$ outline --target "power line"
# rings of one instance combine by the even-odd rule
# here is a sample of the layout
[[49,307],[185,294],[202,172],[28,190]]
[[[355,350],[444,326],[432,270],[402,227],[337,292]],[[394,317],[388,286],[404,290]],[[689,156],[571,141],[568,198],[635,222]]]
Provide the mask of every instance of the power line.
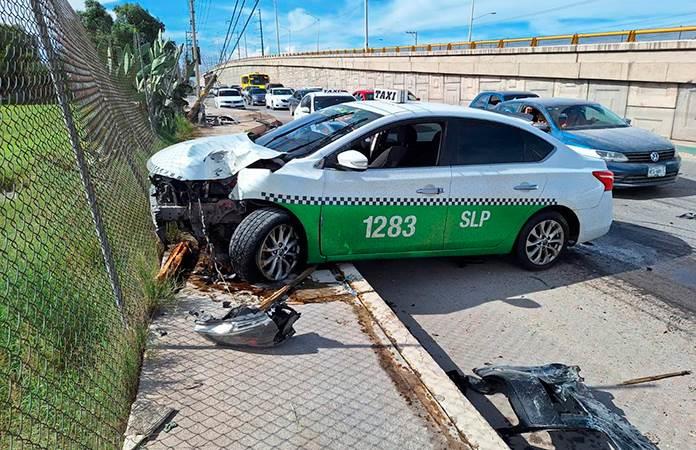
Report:
[[599,0],[583,0],[572,3],[556,7],[523,14],[515,16],[499,18],[500,19],[479,22],[478,25],[493,24],[498,24],[508,22],[515,20],[529,17],[533,17],[579,6],[598,1]]
[[221,63],[223,59],[225,50],[229,39],[233,21],[234,21],[234,17],[236,14],[237,7],[240,0],[236,0],[233,10],[232,16],[229,22],[229,23],[225,38],[222,45],[221,50],[219,61]]
[[[232,31],[230,35],[232,39],[236,31],[237,25],[242,14],[245,4],[246,0],[242,0],[242,3],[237,13],[236,18],[232,18],[234,19],[234,23],[232,26]],[[227,54],[226,48],[223,48],[223,51],[221,55],[223,61],[225,59],[225,55]],[[233,53],[236,47],[236,45],[229,53]],[[231,40],[227,42],[228,47]],[[253,14],[253,9],[252,12]],[[239,41],[238,39],[237,42]]]
[[234,52],[238,45],[242,35],[244,34],[250,21],[254,14],[258,5],[259,1],[260,0],[256,0],[252,9],[246,21],[242,30],[238,36],[234,46],[230,51],[231,55]]

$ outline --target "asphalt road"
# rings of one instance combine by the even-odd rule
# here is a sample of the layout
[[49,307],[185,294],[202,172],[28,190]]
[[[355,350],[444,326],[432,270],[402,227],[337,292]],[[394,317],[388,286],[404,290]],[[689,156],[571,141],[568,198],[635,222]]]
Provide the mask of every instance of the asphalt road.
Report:
[[[678,217],[687,212],[696,213],[696,159],[684,159],[680,180],[669,187],[615,192],[615,221],[608,236],[570,250],[562,262],[547,272],[527,272],[517,267],[510,257],[450,258],[364,262],[356,266],[445,370],[472,374],[471,369],[488,364],[533,365],[559,362],[580,366],[587,384],[594,386],[602,401],[629,420],[663,449],[696,448],[696,380],[693,375],[629,387],[615,385],[626,379],[696,368],[696,220]],[[538,433],[513,442],[513,448],[605,448],[601,439],[585,434],[568,437],[568,433]],[[502,396],[485,397],[467,394],[494,426],[506,426],[506,418],[512,418],[511,409]]]
[[[684,158],[681,176],[675,184],[659,188],[615,192],[615,222],[607,236],[569,250],[562,262],[545,272],[528,272],[517,267],[510,257],[408,259],[357,263],[357,267],[444,369],[470,374],[472,368],[490,364],[534,365],[558,362],[580,366],[586,382],[606,405],[629,420],[662,449],[696,448],[696,376],[688,376],[632,386],[616,386],[626,379],[696,368],[696,220],[678,217],[686,212],[696,213],[696,158]],[[514,448],[606,448],[606,442],[597,434],[534,433],[510,442]],[[467,394],[489,421],[496,427],[516,422],[508,403],[499,395],[489,397]],[[281,121],[288,120],[288,112],[275,112]]]

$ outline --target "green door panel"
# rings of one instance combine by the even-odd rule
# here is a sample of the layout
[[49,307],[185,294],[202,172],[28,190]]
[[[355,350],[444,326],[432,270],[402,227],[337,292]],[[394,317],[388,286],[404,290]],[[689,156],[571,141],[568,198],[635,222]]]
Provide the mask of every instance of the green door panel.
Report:
[[411,251],[437,250],[442,248],[443,229],[447,214],[447,205],[430,206],[429,205],[324,205],[322,212],[324,224],[322,228],[322,253],[327,256],[367,254],[372,253],[397,253]]

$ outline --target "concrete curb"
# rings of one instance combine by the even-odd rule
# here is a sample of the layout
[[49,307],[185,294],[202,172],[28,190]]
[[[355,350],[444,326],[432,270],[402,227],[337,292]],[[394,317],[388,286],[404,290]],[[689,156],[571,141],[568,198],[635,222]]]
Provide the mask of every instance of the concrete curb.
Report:
[[360,301],[395,347],[404,360],[419,377],[422,383],[452,422],[459,432],[474,449],[509,449],[502,439],[461,392],[432,357],[420,344],[385,302],[352,264],[347,263],[338,265],[346,280],[357,295]]

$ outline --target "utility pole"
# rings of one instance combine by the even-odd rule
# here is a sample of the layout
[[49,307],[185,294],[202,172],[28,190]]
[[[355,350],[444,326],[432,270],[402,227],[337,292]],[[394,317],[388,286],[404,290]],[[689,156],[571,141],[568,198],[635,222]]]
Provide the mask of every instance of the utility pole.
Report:
[[276,37],[277,45],[277,51],[279,55],[281,53],[280,42],[279,26],[278,15],[277,0],[274,0],[275,18]]
[[471,42],[472,38],[473,23],[474,19],[475,0],[471,0],[471,6],[470,17],[468,35],[468,42]]
[[364,49],[366,53],[368,49],[369,48],[368,29],[368,0],[364,0]]
[[[238,55],[238,59],[241,59],[241,46],[237,45]],[[238,41],[241,37],[241,34],[238,34],[239,38]]]
[[262,19],[261,14],[261,10],[259,7],[258,12],[259,28],[260,32],[261,50],[261,57],[265,56],[264,45],[263,34]]
[[244,38],[245,54],[245,58],[248,58],[248,51],[247,42],[246,33],[243,34]]
[[200,59],[199,50],[196,33],[195,20],[194,0],[189,0],[189,4],[190,20],[192,40],[194,64],[196,80],[195,84],[196,88],[196,96],[200,97],[201,90],[200,81]]

